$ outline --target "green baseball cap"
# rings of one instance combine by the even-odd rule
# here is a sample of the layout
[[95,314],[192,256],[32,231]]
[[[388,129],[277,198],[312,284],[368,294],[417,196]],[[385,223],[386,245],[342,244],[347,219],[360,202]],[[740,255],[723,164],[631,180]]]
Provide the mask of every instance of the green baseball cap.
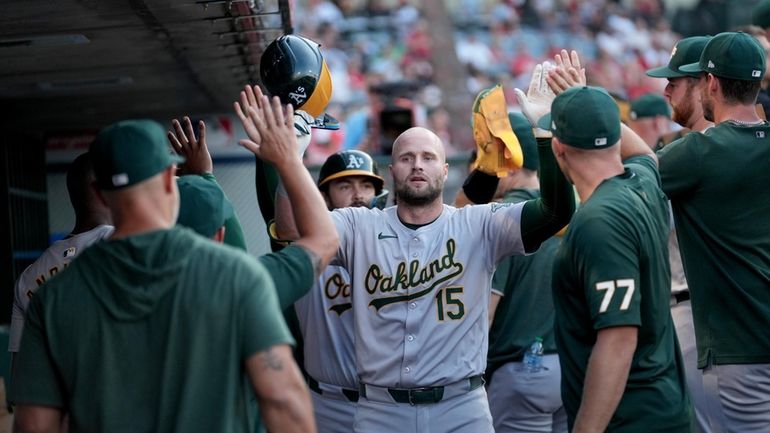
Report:
[[582,149],[600,149],[610,147],[619,141],[621,132],[619,108],[613,99],[604,88],[584,86],[571,88],[560,94],[553,100],[550,113],[540,118],[537,125],[541,128],[552,131],[553,135],[565,144]]
[[630,107],[630,119],[633,120],[658,116],[671,117],[671,111],[669,106],[664,97],[658,94],[651,94],[646,94],[632,101]]
[[684,72],[679,68],[683,65],[698,62],[705,46],[711,38],[711,36],[697,36],[682,39],[676,44],[672,51],[668,65],[648,70],[645,75],[656,78],[676,78],[688,76],[697,77],[700,75],[700,71],[694,72]]
[[684,65],[679,68],[685,72],[707,72],[719,77],[737,80],[758,81],[763,78],[766,66],[764,49],[755,38],[748,34],[741,32],[724,32],[713,37],[706,45],[698,62]]
[[767,28],[770,27],[770,0],[762,0],[755,6],[752,12],[752,24],[756,25],[763,28]]
[[524,115],[519,113],[511,112],[508,115],[512,128],[519,141],[523,155],[523,163],[522,167],[536,172],[539,168],[539,158],[536,139],[532,131],[532,127]]
[[177,178],[180,200],[180,204],[177,225],[188,227],[204,237],[210,238],[224,225],[226,220],[232,217],[234,213],[232,205],[221,189],[214,181],[205,179],[197,175],[188,175]]
[[93,163],[97,186],[104,190],[113,190],[132,186],[161,172],[173,164],[183,162],[184,158],[172,153],[167,140],[165,131],[159,123],[151,120],[128,120],[115,123],[100,131],[91,145],[89,150]]

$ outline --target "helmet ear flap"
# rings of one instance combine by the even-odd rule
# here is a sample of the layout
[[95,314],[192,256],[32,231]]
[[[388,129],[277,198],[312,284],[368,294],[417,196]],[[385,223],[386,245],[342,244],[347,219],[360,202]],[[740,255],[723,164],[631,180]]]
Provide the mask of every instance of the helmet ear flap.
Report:
[[318,81],[308,100],[300,108],[305,111],[315,118],[321,117],[332,96],[332,90],[333,90],[330,72],[325,60],[322,60],[322,70]]

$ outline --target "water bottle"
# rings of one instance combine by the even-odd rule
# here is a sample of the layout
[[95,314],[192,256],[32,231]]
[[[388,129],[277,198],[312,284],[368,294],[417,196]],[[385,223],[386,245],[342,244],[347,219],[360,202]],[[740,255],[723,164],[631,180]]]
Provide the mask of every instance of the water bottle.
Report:
[[537,337],[524,355],[523,362],[525,371],[531,373],[539,372],[543,367],[543,341],[541,337]]

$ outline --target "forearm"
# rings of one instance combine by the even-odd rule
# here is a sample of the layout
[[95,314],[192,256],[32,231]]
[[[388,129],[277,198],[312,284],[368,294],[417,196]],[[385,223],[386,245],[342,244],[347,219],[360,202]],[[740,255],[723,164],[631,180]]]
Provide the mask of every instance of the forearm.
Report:
[[246,367],[256,393],[262,418],[267,430],[271,432],[303,433],[308,432],[317,432],[310,397],[302,375],[293,359],[291,349],[286,345],[277,345],[253,355],[246,360]]
[[46,406],[24,405],[16,405],[14,412],[14,427],[13,431],[19,433],[57,433],[61,431],[63,418],[63,414],[60,409]]
[[468,176],[464,182],[462,188],[465,198],[473,204],[484,204],[490,202],[494,197],[500,179],[495,175],[491,175],[474,169]]
[[[316,275],[326,266],[335,252],[339,242],[336,229],[322,196],[311,176],[298,157],[276,166],[288,198],[279,192],[276,196],[276,225],[279,235],[284,236],[282,229],[294,223],[298,237],[295,244],[306,248],[314,259],[315,271]],[[290,210],[290,214],[278,214],[281,212]]]
[[600,331],[590,357],[585,378],[582,400],[574,423],[573,433],[583,433],[604,432],[608,425],[620,401],[626,386],[636,345],[637,327],[632,327],[606,328]]
[[521,227],[523,244],[527,253],[537,250],[542,242],[548,239],[568,224],[575,209],[575,200],[572,187],[558,167],[552,151],[550,138],[538,138],[538,152],[540,160],[540,182],[541,198],[534,200],[530,200],[526,202],[522,211],[522,220]]
[[489,326],[491,327],[499,303],[502,296],[496,293],[497,292],[492,292],[490,296],[489,310],[488,314],[488,318]]
[[298,383],[293,385],[287,396],[282,399],[273,398],[263,399],[259,399],[260,412],[264,423],[269,432],[282,432],[290,433],[295,432],[300,433],[315,432],[316,428],[312,410],[312,405],[309,394],[304,387],[304,383]]
[[652,157],[657,162],[657,157],[653,150],[630,128],[626,125],[621,123],[621,140],[620,144],[621,154],[621,160],[625,161],[627,159],[634,156],[646,155]]

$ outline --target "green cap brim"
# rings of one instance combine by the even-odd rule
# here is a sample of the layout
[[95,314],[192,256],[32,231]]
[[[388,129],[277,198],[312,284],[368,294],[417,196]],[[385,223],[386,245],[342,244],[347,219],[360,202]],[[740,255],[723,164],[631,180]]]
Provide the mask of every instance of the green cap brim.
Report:
[[679,72],[675,71],[671,69],[667,66],[663,66],[651,69],[646,71],[646,75],[655,78],[678,78],[687,76],[689,75]]
[[540,118],[537,122],[537,126],[542,129],[545,130],[550,131],[551,129],[551,125],[552,121],[550,112]]
[[680,71],[688,73],[699,73],[703,72],[700,66],[700,62],[686,64],[679,67]]

